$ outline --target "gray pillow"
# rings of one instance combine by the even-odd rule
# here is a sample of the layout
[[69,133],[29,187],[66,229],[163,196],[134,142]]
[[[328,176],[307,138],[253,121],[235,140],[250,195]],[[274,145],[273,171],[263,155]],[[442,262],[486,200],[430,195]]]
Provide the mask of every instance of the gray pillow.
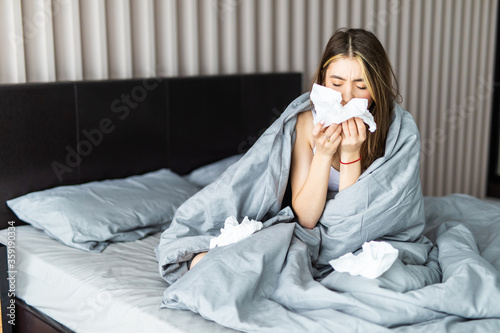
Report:
[[176,210],[184,201],[201,189],[168,169],[162,169],[157,171],[138,176],[134,176],[122,179],[99,181],[78,185],[57,187],[43,191],[33,192],[11,200],[7,201],[8,205],[19,218],[35,227],[43,230],[52,237],[69,246],[87,251],[100,252],[107,246],[110,241],[132,241],[161,230],[166,229],[171,221]]
[[192,183],[198,186],[203,187],[211,183],[216,179],[230,166],[238,161],[244,154],[237,154],[239,155],[234,155],[201,167],[194,170],[190,173],[183,177]]

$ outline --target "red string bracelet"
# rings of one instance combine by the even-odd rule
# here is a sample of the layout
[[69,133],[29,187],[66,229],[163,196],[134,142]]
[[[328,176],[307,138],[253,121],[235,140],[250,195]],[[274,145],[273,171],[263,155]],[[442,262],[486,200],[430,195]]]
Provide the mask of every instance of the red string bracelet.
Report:
[[352,164],[361,160],[361,157],[359,157],[359,158],[353,161],[349,162],[342,162],[340,158],[339,159],[340,164],[347,165]]

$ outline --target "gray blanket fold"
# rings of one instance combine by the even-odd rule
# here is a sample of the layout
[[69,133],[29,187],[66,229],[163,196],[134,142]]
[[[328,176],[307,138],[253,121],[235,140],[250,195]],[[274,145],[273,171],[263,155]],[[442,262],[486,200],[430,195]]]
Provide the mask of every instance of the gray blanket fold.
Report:
[[[496,325],[489,319],[500,316],[500,311],[492,308],[493,302],[500,302],[498,270],[490,265],[493,260],[490,247],[480,250],[476,244],[479,225],[466,226],[464,221],[458,223],[452,209],[442,212],[429,202],[425,215],[419,176],[419,133],[411,115],[396,105],[384,156],[378,159],[364,172],[356,183],[329,200],[316,228],[306,229],[299,226],[290,207],[280,208],[288,180],[292,148],[294,143],[296,118],[299,113],[311,109],[307,93],[291,103],[279,119],[274,122],[247,153],[216,180],[185,202],[178,210],[171,225],[163,234],[156,250],[160,273],[170,286],[165,291],[162,307],[191,310],[228,327],[244,331],[272,332],[384,331],[389,329],[406,331],[409,327],[440,327],[445,324],[462,328],[469,319],[490,318],[479,325]],[[374,280],[333,271],[327,261],[361,248],[364,241],[386,240],[399,250],[398,260],[385,274]],[[218,235],[227,217],[232,215],[241,220],[244,216],[264,222],[264,229],[235,244],[212,249],[196,267],[188,272],[187,263],[196,253],[208,251],[210,239]],[[439,245],[439,251],[423,234],[427,216],[427,221],[437,221],[434,229],[429,229],[429,236]],[[458,288],[474,288],[474,292],[466,292],[466,304],[458,305]],[[479,273],[481,282],[477,287],[473,281]],[[470,198],[454,197],[452,199],[470,202]],[[500,248],[500,239],[491,247]],[[489,255],[486,261],[480,251]],[[494,298],[487,301],[486,293]],[[442,222],[439,216],[447,216]]]

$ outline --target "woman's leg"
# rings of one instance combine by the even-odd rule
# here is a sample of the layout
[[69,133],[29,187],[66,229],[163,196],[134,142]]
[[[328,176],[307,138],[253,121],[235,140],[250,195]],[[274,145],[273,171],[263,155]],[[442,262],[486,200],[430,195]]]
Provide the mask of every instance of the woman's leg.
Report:
[[204,257],[207,253],[208,252],[203,252],[198,254],[192,259],[191,264],[189,269],[191,269]]

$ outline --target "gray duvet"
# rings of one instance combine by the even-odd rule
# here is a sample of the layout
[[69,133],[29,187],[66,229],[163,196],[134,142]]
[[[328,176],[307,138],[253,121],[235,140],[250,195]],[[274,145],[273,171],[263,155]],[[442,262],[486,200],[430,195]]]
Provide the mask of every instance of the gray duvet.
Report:
[[[163,233],[156,251],[161,276],[168,282],[161,307],[190,310],[224,326],[243,331],[258,332],[323,332],[434,331],[500,331],[500,208],[467,196],[457,195],[441,198],[422,198],[419,176],[419,137],[418,130],[410,114],[396,105],[384,155],[374,162],[361,176],[357,182],[328,201],[318,226],[313,229],[301,228],[289,207],[281,208],[287,183],[297,114],[311,108],[307,93],[295,100],[239,161],[230,167],[215,181],[186,201],[177,211],[171,226]],[[371,279],[333,271],[328,261],[347,253],[359,250],[364,241],[385,240],[399,250],[398,260],[379,278]],[[187,269],[188,262],[198,253],[208,251],[210,239],[218,235],[226,218],[232,215],[240,220],[245,216],[264,222],[264,229],[237,243],[212,249],[191,271]]]

